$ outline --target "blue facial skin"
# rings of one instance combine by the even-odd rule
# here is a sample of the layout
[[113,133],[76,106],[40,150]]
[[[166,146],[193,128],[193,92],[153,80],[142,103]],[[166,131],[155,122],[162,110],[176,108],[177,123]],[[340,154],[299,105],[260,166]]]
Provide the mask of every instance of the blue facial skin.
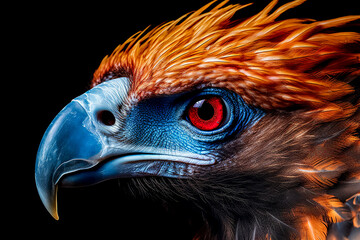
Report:
[[[126,119],[124,128],[125,130],[124,134],[130,142],[135,142],[140,145],[166,149],[171,152],[181,151],[199,154],[209,154],[215,151],[231,140],[233,136],[256,123],[265,114],[262,110],[251,107],[244,102],[241,97],[234,93],[223,89],[215,88],[207,88],[202,90],[191,93],[159,97],[143,100],[130,111]],[[224,121],[220,127],[212,131],[206,131],[200,130],[191,124],[187,117],[187,108],[197,100],[207,96],[218,96],[222,98],[226,108]]]
[[[133,106],[126,115],[118,130],[111,134],[117,143],[116,148],[127,151],[126,155],[111,156],[111,160],[103,160],[96,168],[66,176],[62,181],[62,185],[68,186],[79,185],[91,185],[109,179],[128,177],[159,176],[175,178],[186,178],[190,174],[188,165],[213,165],[218,160],[216,152],[235,136],[254,124],[264,115],[263,111],[249,106],[235,93],[220,88],[209,88],[189,93],[157,97],[144,100]],[[226,109],[226,116],[224,122],[219,128],[212,131],[202,131],[193,126],[187,118],[187,110],[195,101],[208,96],[218,96],[222,98]]]
[[[220,88],[208,88],[189,93],[157,97],[144,100],[133,106],[126,115],[119,129],[114,134],[121,148],[130,149],[129,154],[110,161],[106,160],[96,168],[81,172],[65,177],[62,181],[62,185],[87,185],[110,179],[128,177],[159,176],[174,178],[187,178],[191,172],[188,165],[211,165],[217,163],[217,150],[221,148],[246,128],[250,127],[264,116],[264,112],[248,105],[235,93]],[[226,109],[224,121],[219,128],[212,131],[203,131],[193,126],[187,117],[188,108],[197,100],[210,96],[218,96],[222,98]]]

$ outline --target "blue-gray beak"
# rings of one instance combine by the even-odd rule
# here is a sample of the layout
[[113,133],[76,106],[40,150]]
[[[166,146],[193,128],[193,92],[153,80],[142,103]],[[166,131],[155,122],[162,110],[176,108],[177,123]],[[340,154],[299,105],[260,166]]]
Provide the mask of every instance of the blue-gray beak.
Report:
[[[99,85],[70,102],[56,117],[49,126],[44,135],[39,147],[36,161],[35,172],[36,185],[41,199],[46,208],[55,219],[59,218],[57,212],[57,189],[60,179],[65,175],[92,168],[104,159],[124,155],[130,150],[118,143],[115,145],[112,138],[107,136],[106,132],[114,128],[115,122],[108,123],[108,122],[103,123],[99,122],[99,114],[104,113],[110,114],[105,121],[115,121],[115,117],[112,114],[116,114],[119,106],[127,93],[128,85],[128,79],[124,78],[120,78]],[[97,174],[90,177],[77,177],[64,182],[63,185],[85,185],[95,183],[101,181],[105,174],[108,180],[117,168],[108,168]]]
[[97,162],[93,162],[86,160],[101,152],[102,144],[97,137],[85,127],[80,127],[87,117],[85,110],[76,102],[72,102],[63,109],[53,121],[47,130],[40,145],[37,156],[35,176],[37,188],[42,201],[47,209],[54,218],[58,219],[56,198],[57,190],[57,183],[60,177],[64,174],[92,167]]

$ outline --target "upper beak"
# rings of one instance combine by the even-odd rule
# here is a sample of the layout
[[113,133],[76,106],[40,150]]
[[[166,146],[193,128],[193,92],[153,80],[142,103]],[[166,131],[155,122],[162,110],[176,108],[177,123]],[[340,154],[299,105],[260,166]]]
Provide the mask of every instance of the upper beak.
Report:
[[57,188],[56,184],[61,176],[66,173],[92,167],[96,162],[88,160],[93,156],[100,153],[103,146],[97,137],[88,130],[90,128],[78,127],[88,117],[83,108],[77,102],[72,102],[63,109],[53,121],[47,130],[41,142],[37,155],[35,175],[36,185],[42,201],[47,209],[54,218],[58,220],[56,198]]
[[[51,215],[58,220],[57,205],[57,189],[60,180],[65,175],[83,170],[92,168],[105,159],[115,156],[120,156],[129,153],[126,146],[117,143],[115,148],[112,139],[105,134],[107,126],[101,126],[96,117],[97,113],[104,110],[115,112],[115,105],[120,104],[126,94],[128,83],[126,78],[122,78],[101,84],[75,99],[64,108],[56,117],[49,126],[44,135],[39,147],[36,160],[35,173],[35,179],[38,192],[43,203]],[[64,185],[85,185],[101,181],[105,176],[109,179],[109,175],[113,174],[111,167],[106,171],[99,175],[68,180]],[[106,97],[109,95],[117,99],[110,104]]]

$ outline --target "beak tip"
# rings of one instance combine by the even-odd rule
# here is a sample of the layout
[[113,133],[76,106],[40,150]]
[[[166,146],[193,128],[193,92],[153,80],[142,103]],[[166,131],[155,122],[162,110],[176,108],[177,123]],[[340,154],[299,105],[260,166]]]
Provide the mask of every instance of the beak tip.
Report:
[[51,207],[50,205],[49,208],[47,208],[48,211],[55,220],[59,220],[58,210],[57,203],[57,192],[56,190],[54,202]]
[[59,217],[57,211],[52,215],[55,220],[59,220]]
[[47,208],[47,209],[50,214],[55,220],[59,220],[59,217],[58,212],[56,207],[52,208],[51,210],[51,208]]
[[44,191],[42,190],[44,189],[39,188],[39,186],[37,183],[38,192],[41,200],[46,209],[49,213],[55,220],[59,220],[59,218],[57,209],[57,185],[53,186],[53,191],[48,191],[50,192]]
[[52,203],[47,203],[49,204],[44,203],[45,206],[47,210],[50,214],[55,220],[59,220],[59,217],[57,207],[57,201],[55,197],[55,201]]

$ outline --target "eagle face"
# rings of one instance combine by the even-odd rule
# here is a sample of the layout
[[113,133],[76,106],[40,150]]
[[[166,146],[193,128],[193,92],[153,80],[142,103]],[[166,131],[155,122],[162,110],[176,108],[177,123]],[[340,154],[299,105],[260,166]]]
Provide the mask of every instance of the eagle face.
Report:
[[[360,185],[360,143],[357,132],[360,124],[358,79],[359,75],[360,35],[354,32],[334,32],[333,30],[360,18],[353,16],[318,22],[306,19],[275,20],[281,13],[304,2],[300,0],[290,2],[270,13],[278,2],[274,0],[263,11],[241,22],[230,22],[231,15],[248,5],[226,5],[226,0],[205,13],[211,3],[189,15],[146,32],[136,34],[116,49],[110,56],[106,56],[95,73],[90,90],[70,102],[55,118],[43,136],[36,159],[35,179],[40,198],[51,215],[57,220],[57,187],[87,186],[111,179],[125,178],[140,179],[137,183],[146,182],[139,189],[149,195],[155,194],[166,201],[174,198],[191,202],[202,211],[205,227],[194,239],[308,239],[349,236],[351,230],[336,231],[341,227],[338,223],[350,223],[356,229],[359,225],[358,212]],[[170,179],[153,186],[153,176]]]
[[[55,208],[56,184],[79,186],[93,184],[109,179],[116,178],[142,176],[159,176],[177,178],[185,178],[191,176],[196,170],[195,166],[213,165],[220,160],[219,151],[236,135],[255,124],[265,113],[261,110],[250,106],[243,101],[240,96],[228,90],[217,88],[204,88],[180,94],[162,96],[145,99],[125,110],[124,106],[130,83],[128,78],[123,77],[103,82],[75,99],[61,111],[51,124],[43,138],[38,155],[36,178],[48,173],[53,174],[51,186],[41,180],[37,181],[40,193],[49,209]],[[42,192],[42,188],[50,190],[50,196],[46,196],[47,192]],[[49,159],[57,159],[52,164],[48,164]],[[58,154],[65,151],[66,155]]]

